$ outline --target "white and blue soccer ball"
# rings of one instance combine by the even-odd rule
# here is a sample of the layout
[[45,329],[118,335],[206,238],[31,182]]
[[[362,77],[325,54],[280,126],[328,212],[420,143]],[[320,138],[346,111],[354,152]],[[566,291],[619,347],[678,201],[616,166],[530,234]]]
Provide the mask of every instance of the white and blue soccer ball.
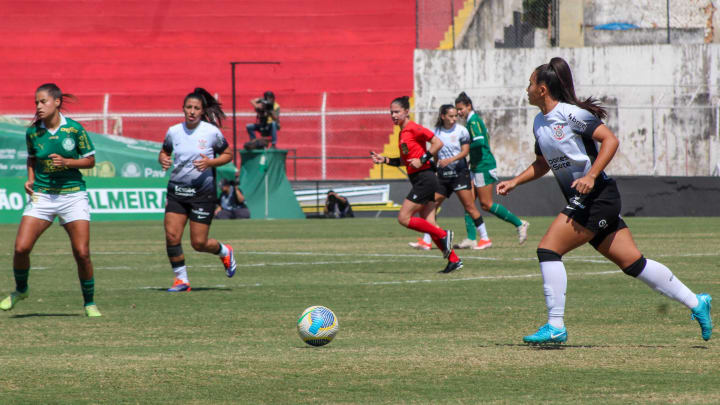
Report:
[[311,306],[303,311],[297,322],[297,328],[300,338],[306,343],[312,346],[322,346],[331,342],[337,333],[339,328],[338,319],[330,309],[323,306]]

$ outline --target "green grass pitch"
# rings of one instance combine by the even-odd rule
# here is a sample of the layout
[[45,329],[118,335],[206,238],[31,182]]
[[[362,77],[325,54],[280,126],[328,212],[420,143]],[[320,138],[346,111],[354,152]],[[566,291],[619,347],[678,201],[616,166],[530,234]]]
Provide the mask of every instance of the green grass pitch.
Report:
[[[524,346],[521,339],[547,320],[535,249],[551,218],[531,218],[529,243],[518,247],[514,227],[486,215],[486,221],[494,246],[487,251],[458,251],[466,266],[452,275],[437,274],[446,264],[437,251],[417,252],[406,245],[418,236],[390,219],[301,220],[291,221],[215,221],[210,235],[234,246],[239,266],[235,277],[227,280],[218,257],[192,252],[186,231],[184,246],[193,292],[172,294],[163,291],[172,284],[161,222],[92,223],[91,250],[95,267],[96,301],[104,317],[91,320],[83,316],[81,294],[67,235],[56,223],[42,236],[31,255],[30,297],[11,311],[0,313],[0,404],[169,403],[180,404],[431,403],[435,404],[482,403],[720,403],[720,319],[715,308],[716,336],[709,342],[702,341],[697,321],[691,321],[689,311],[627,276],[586,245],[564,257],[569,281],[566,312],[569,341],[563,348],[552,350]],[[720,306],[720,218],[627,218],[642,253],[669,266],[694,292],[709,292]],[[337,314],[341,328],[334,342],[318,349],[306,345],[296,336],[296,319],[310,305],[326,305]],[[0,286],[3,296],[13,289],[12,248],[17,225],[0,225]],[[442,218],[440,224],[454,228],[458,242],[465,235],[462,218]]]

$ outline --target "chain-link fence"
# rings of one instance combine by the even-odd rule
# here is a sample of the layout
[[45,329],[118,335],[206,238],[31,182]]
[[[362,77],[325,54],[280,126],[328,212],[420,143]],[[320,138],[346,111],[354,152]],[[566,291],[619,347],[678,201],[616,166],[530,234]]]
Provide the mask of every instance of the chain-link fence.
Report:
[[416,47],[422,49],[495,48],[528,48],[660,44],[718,43],[720,34],[715,32],[715,27],[720,24],[719,0],[642,0],[638,1],[614,0],[569,1],[553,0],[505,0],[501,2],[490,0],[417,0]]

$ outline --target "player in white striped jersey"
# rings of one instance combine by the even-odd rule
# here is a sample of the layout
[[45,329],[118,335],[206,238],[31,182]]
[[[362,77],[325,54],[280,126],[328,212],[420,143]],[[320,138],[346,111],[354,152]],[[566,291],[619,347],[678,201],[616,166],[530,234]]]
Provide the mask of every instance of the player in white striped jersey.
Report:
[[678,279],[666,266],[643,256],[637,247],[627,226],[620,216],[620,196],[615,182],[603,172],[617,150],[620,141],[601,121],[607,114],[592,97],[582,102],[576,98],[571,71],[564,59],[556,57],[538,67],[532,73],[527,91],[529,103],[541,108],[534,125],[536,161],[516,178],[497,184],[497,193],[504,196],[519,185],[537,179],[552,170],[568,203],[550,226],[538,246],[537,253],[543,278],[543,285],[549,321],[534,334],[522,338],[527,344],[564,343],[567,339],[567,330],[564,324],[564,313],[567,284],[567,275],[561,258],[566,253],[589,242],[595,249],[622,269],[626,274],[639,279],[658,292],[681,303],[691,310],[691,317],[700,323],[702,339],[709,340],[712,334],[711,297],[707,294],[695,294]]
[[[208,238],[209,230],[217,200],[215,167],[222,166],[232,160],[232,151],[219,129],[224,114],[219,103],[205,89],[197,88],[187,95],[183,103],[185,121],[169,128],[158,159],[164,170],[172,169],[168,186],[165,219],[166,247],[171,266],[175,275],[174,283],[168,291],[172,292],[191,291],[181,243],[186,222],[190,221],[191,245],[197,251],[212,253],[219,256],[225,268],[227,277],[232,277],[236,269],[236,264],[231,246]],[[174,160],[170,157],[174,154]]]

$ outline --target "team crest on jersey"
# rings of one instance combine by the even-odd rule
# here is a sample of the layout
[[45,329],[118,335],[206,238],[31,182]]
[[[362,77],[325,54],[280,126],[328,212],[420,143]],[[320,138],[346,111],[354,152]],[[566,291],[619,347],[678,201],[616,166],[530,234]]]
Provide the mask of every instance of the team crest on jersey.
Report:
[[562,125],[556,125],[558,126],[553,126],[553,137],[557,140],[562,140],[565,136],[565,134],[563,130],[564,126]]
[[75,147],[75,142],[73,138],[65,138],[62,142],[62,147],[67,151],[72,151]]
[[409,153],[409,149],[406,143],[401,143],[400,146],[401,152],[402,150],[403,155],[407,155]]
[[198,140],[198,148],[203,150],[206,149],[207,145],[207,140],[205,139],[202,139]]

